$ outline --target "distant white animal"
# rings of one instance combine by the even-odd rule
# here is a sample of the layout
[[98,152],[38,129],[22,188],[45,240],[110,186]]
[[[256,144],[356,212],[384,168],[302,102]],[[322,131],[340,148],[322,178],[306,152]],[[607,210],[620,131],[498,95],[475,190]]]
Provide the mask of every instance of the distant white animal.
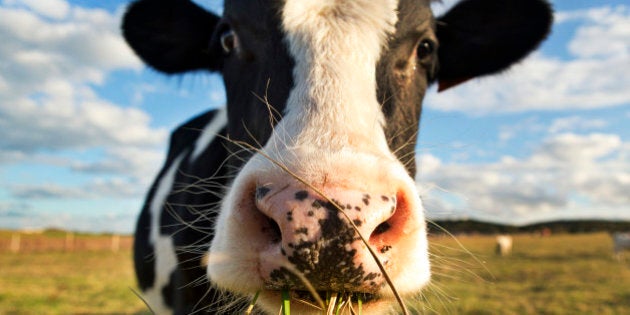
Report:
[[612,232],[613,246],[614,254],[619,258],[622,252],[625,251],[630,251],[630,232],[614,232],[613,234]]
[[513,244],[513,240],[511,236],[509,235],[498,235],[496,238],[496,254],[502,256],[506,256],[510,254],[512,249]]

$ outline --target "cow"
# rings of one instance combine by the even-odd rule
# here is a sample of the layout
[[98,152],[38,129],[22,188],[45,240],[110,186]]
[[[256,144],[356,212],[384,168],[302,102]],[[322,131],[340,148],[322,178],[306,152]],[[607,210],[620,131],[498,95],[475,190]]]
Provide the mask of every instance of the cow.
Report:
[[611,233],[611,235],[613,242],[613,249],[615,257],[620,260],[622,258],[624,250],[625,251],[630,251],[630,232],[613,232],[615,233]]
[[414,180],[416,169],[414,157],[423,100],[427,87],[436,82],[441,91],[477,77],[500,73],[536,49],[550,31],[553,14],[547,0],[463,0],[437,19],[432,14],[429,0],[271,0],[267,1],[225,0],[222,17],[210,12],[187,0],[141,0],[131,3],[122,20],[122,32],[129,45],[148,66],[170,76],[198,70],[222,74],[227,97],[227,107],[206,111],[173,131],[165,163],[149,191],[137,222],[134,247],[135,271],[143,297],[156,314],[240,313],[254,295],[256,312],[277,313],[283,299],[294,302],[290,308],[296,314],[319,314],[318,303],[329,293],[361,302],[363,314],[381,314],[406,308],[395,300],[416,298],[431,279],[424,210]]
[[506,256],[510,254],[512,250],[513,240],[513,238],[509,235],[497,235],[496,240],[496,244],[495,251],[497,255],[502,256]]

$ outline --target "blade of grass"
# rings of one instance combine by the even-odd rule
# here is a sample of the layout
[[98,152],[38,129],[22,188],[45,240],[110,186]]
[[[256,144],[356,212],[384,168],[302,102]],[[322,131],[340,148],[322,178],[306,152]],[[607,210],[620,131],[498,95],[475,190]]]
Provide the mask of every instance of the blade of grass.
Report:
[[130,287],[129,288],[133,293],[134,294],[143,302],[148,309],[151,314],[156,314],[149,304],[148,303],[142,296],[141,294],[134,289]]
[[327,310],[326,314],[329,315],[334,315],[334,310],[335,306],[337,303],[338,293],[336,292],[332,292],[330,298],[329,303],[327,306]]
[[337,302],[335,308],[335,315],[340,315],[340,310],[341,312],[342,307],[345,303],[345,298],[344,300],[343,295]]
[[290,296],[289,291],[288,289],[284,289],[283,291],[282,289],[282,314],[285,315],[290,315]]
[[261,291],[257,291],[250,303],[246,311],[245,310],[245,315],[249,315],[252,313],[253,309]]
[[300,279],[300,280],[306,287],[315,301],[319,306],[320,308],[324,309],[326,306],[317,292],[308,279],[300,272],[294,267],[291,265],[282,263],[283,267],[284,267],[290,272]]

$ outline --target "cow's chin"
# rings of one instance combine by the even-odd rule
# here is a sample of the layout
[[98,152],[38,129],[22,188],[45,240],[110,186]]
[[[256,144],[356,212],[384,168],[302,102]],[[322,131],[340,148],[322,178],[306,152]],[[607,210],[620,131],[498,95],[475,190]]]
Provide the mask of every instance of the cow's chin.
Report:
[[[361,314],[387,314],[394,310],[396,305],[396,300],[391,296],[385,296],[378,294],[371,294],[357,293],[352,296],[362,295]],[[325,314],[327,311],[320,308],[310,292],[306,291],[288,291],[291,296],[290,305],[290,309],[292,314],[318,315]],[[282,295],[281,291],[273,290],[263,290],[259,295],[258,302],[255,304],[266,313],[271,314],[278,314],[282,304]],[[359,314],[357,298],[352,297],[351,302],[354,313]],[[319,292],[320,296],[325,300],[325,293]],[[350,314],[350,311],[346,311],[341,314]],[[347,307],[344,309],[349,310]]]

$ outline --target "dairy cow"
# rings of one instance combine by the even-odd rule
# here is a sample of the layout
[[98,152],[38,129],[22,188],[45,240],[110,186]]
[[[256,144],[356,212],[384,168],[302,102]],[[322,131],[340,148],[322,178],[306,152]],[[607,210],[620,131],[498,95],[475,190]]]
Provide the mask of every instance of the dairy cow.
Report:
[[630,232],[613,232],[615,233],[611,233],[611,235],[613,243],[613,249],[615,256],[619,259],[621,259],[624,251],[629,251],[630,249]]
[[258,291],[257,311],[277,314],[283,293],[290,297],[294,314],[320,314],[313,292],[323,297],[333,291],[354,301],[361,299],[364,315],[400,311],[391,290],[392,285],[404,299],[416,297],[431,278],[423,207],[413,178],[416,172],[414,157],[423,97],[428,86],[436,82],[442,91],[472,78],[501,72],[533,51],[549,32],[552,16],[548,2],[540,0],[463,0],[439,18],[434,18],[428,0],[274,0],[264,1],[226,0],[220,17],[187,0],[140,0],[130,4],[122,24],[124,37],[139,57],[155,70],[169,75],[193,71],[219,72],[224,79],[228,106],[201,114],[173,131],[165,164],[149,192],[137,224],[134,252],[137,280],[147,302],[156,313],[238,313]]
[[497,255],[504,256],[510,255],[513,245],[513,240],[512,236],[508,235],[497,235],[496,238],[495,252]]

